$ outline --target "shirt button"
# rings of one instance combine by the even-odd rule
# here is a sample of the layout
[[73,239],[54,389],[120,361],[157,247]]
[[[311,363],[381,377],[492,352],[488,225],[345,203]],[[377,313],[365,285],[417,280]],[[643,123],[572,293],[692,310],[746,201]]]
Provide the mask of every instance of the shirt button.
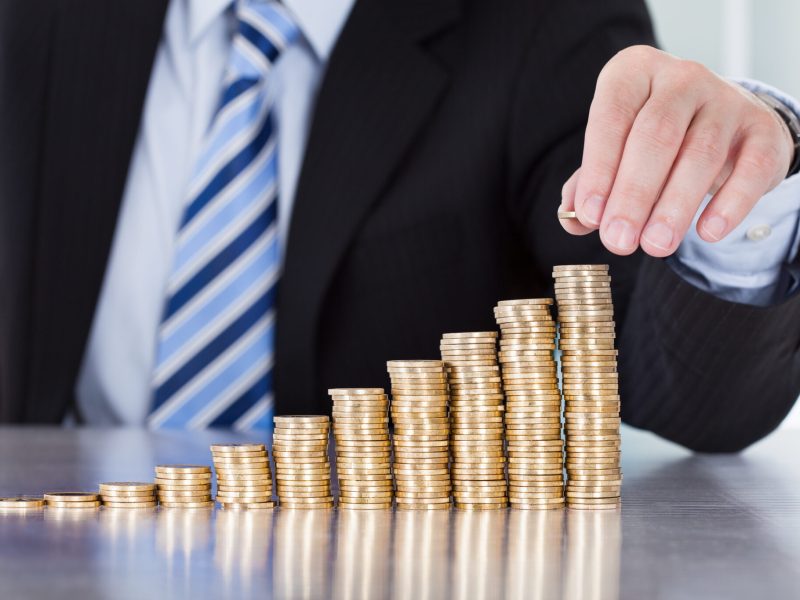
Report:
[[752,241],[760,241],[765,239],[771,235],[772,231],[770,225],[765,224],[754,226],[748,229],[746,233],[747,238]]

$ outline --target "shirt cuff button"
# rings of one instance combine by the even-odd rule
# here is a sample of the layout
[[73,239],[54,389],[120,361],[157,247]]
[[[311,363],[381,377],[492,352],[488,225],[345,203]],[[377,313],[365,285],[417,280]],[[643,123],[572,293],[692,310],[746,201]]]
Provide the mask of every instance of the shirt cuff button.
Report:
[[749,240],[754,241],[760,241],[765,239],[771,235],[772,231],[771,227],[766,224],[762,224],[751,227],[747,230],[746,235]]

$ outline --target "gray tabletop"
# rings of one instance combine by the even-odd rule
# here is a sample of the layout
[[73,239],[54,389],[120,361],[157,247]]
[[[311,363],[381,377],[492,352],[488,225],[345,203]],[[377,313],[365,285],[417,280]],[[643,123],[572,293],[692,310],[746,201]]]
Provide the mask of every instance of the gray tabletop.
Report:
[[[622,510],[609,512],[541,511],[444,512],[272,511],[233,512],[201,510],[39,512],[28,515],[0,514],[0,598],[137,599],[329,598],[436,600],[447,598],[601,599],[800,597],[800,432],[780,432],[739,456],[696,456],[642,432],[624,430]],[[228,433],[149,433],[137,430],[83,430],[0,428],[0,494],[40,494],[47,490],[96,488],[98,482],[113,480],[152,480],[153,465],[163,463],[210,463],[209,442],[243,439]]]

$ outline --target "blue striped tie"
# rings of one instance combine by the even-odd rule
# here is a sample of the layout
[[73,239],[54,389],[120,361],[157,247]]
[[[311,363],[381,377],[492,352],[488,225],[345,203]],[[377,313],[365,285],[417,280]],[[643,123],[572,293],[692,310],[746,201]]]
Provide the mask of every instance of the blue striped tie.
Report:
[[178,233],[175,260],[169,280],[166,305],[159,330],[155,371],[153,409],[147,421],[151,428],[176,428],[233,427],[240,430],[268,428],[272,422],[272,384],[276,287],[279,275],[279,250],[277,226],[277,152],[268,75],[281,51],[298,39],[299,31],[283,7],[276,2],[249,1],[236,3],[237,28],[224,81],[222,97],[190,182],[188,200]]

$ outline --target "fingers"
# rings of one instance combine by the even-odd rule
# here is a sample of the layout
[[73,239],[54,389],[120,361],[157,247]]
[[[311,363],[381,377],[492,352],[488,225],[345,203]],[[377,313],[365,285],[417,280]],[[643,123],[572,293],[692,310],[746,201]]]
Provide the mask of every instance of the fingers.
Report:
[[690,126],[669,177],[642,231],[640,243],[643,250],[654,257],[664,257],[674,253],[689,228],[698,208],[709,191],[713,188],[720,173],[724,171],[729,149],[735,133],[735,120],[718,114],[713,110],[704,107],[695,117]]
[[[659,197],[697,109],[698,97],[695,93],[674,84],[666,90],[653,89],[653,94],[636,118],[625,147],[621,163],[602,217],[600,235],[605,246],[614,253],[622,255],[632,254],[639,246],[641,234]],[[656,228],[655,234],[667,234],[663,228]]]
[[714,242],[721,240],[740,224],[758,200],[781,180],[788,164],[781,146],[781,141],[774,133],[770,125],[766,125],[744,136],[731,174],[705,209],[698,220],[697,229],[698,235],[707,242]]
[[[561,211],[574,211],[574,203],[577,184],[580,172],[580,167],[569,178],[562,188],[562,198],[561,205],[558,210]],[[586,227],[576,219],[568,218],[570,219],[559,219],[560,225],[569,233],[573,235],[586,235],[594,230]]]
[[581,173],[576,190],[575,207],[578,219],[586,228],[597,229],[600,224],[605,204],[611,192],[624,149],[626,140],[637,115],[649,96],[650,90],[650,77],[644,69],[631,69],[631,59],[636,59],[638,54],[656,52],[652,49],[643,50],[631,48],[618,55],[607,64],[599,76],[587,123],[581,167]]

